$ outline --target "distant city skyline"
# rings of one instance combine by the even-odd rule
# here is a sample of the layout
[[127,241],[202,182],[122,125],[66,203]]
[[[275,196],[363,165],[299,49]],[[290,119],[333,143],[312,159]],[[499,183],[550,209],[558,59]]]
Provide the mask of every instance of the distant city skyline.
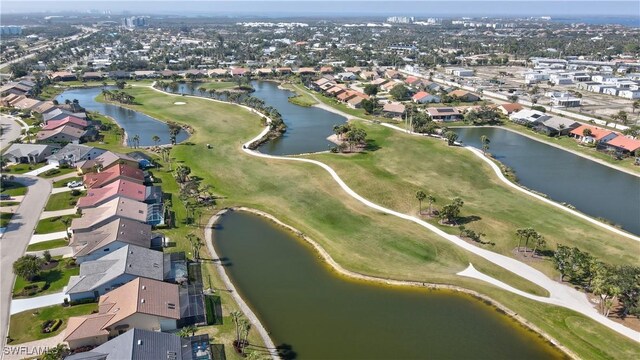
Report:
[[303,16],[316,17],[326,15],[344,17],[367,16],[435,16],[444,17],[463,16],[478,17],[482,16],[495,17],[537,16],[576,17],[605,17],[620,16],[637,18],[640,27],[640,2],[623,0],[609,1],[570,0],[556,1],[534,0],[490,1],[480,0],[448,1],[392,1],[388,0],[360,1],[341,1],[337,0],[311,1],[292,0],[264,1],[220,1],[202,0],[176,1],[138,0],[134,1],[72,0],[57,1],[53,0],[2,0],[2,13],[73,12],[86,12],[90,10],[109,11],[116,16],[125,12],[134,14],[229,16],[262,16],[266,17]]

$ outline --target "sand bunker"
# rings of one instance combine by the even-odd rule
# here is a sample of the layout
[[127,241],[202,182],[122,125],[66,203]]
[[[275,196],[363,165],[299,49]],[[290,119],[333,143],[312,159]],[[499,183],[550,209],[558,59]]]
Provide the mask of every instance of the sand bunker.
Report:
[[184,105],[187,103],[183,102],[174,102],[174,105]]

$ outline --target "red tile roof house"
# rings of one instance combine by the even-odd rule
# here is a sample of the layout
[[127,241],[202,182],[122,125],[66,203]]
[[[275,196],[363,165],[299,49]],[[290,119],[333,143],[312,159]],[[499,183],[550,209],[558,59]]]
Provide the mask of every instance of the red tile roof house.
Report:
[[440,102],[440,98],[441,97],[432,95],[427,92],[423,91],[420,91],[412,96],[412,101],[416,103],[425,103],[436,102]]
[[331,66],[324,66],[320,68],[320,72],[323,74],[333,73],[334,71],[333,67]]
[[511,113],[517,112],[523,109],[523,105],[516,103],[506,103],[508,104],[503,104],[498,107],[498,110],[502,112],[503,114],[508,115],[513,114]]
[[605,147],[613,149],[617,152],[621,154],[634,154],[638,150],[640,150],[640,140],[638,140],[621,135],[620,135],[603,144]]
[[79,172],[84,173],[93,172],[96,166],[100,165],[101,169],[100,171],[104,171],[109,168],[115,165],[122,164],[129,166],[133,168],[138,168],[139,166],[138,160],[135,159],[125,154],[117,153],[108,151],[93,159],[82,161],[75,164]]
[[138,278],[101,296],[98,305],[98,313],[75,317],[70,317],[64,335],[64,341],[68,343],[70,349],[86,346],[95,346],[107,342],[109,338],[117,336],[133,328],[155,331],[171,331],[177,329],[183,307],[188,307],[188,304],[181,304],[179,285],[146,278]]
[[362,106],[362,101],[366,99],[360,96],[355,96],[347,101],[347,105],[350,107],[355,109],[363,107]]
[[[612,139],[618,136],[618,134],[610,130],[588,125],[582,125],[577,128],[573,130],[569,133],[570,136],[576,138],[579,142],[586,143],[594,143],[607,142]],[[589,128],[591,135],[585,137],[585,130]]]
[[89,125],[88,121],[79,118],[74,116],[67,116],[63,118],[56,120],[52,120],[48,121],[46,125],[42,127],[42,130],[53,130],[61,126],[67,125],[75,127],[84,130]]
[[465,90],[455,90],[448,93],[449,96],[459,99],[461,101],[470,102],[479,101],[480,97],[473,93],[469,92]]
[[145,202],[147,195],[147,187],[139,183],[133,182],[127,180],[119,179],[100,188],[88,188],[86,196],[79,198],[76,206],[80,209],[97,207],[117,197],[123,197],[141,202]]
[[298,69],[297,73],[301,75],[306,75],[315,74],[316,72],[317,71],[313,68],[309,67],[304,67]]
[[119,179],[123,179],[142,184],[144,183],[144,174],[142,170],[125,164],[117,164],[106,169],[98,173],[89,173],[84,176],[84,183],[87,188],[99,188]]
[[405,105],[401,103],[395,102],[389,102],[391,103],[386,103],[383,107],[383,113],[391,115],[393,117],[400,117],[404,114],[405,110]]
[[459,111],[455,109],[450,107],[444,108],[426,108],[427,112],[433,121],[445,121],[443,122],[451,121],[455,121],[463,119],[463,115],[459,113]]
[[418,86],[422,85],[422,80],[418,78],[413,76],[408,76],[404,81],[407,85],[412,86]]
[[243,76],[248,73],[250,74],[250,70],[246,68],[232,68],[230,72],[232,76]]

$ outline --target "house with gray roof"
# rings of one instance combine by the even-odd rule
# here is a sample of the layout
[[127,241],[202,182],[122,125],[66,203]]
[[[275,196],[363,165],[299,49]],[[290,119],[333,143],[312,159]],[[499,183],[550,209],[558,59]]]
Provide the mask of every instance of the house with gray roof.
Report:
[[579,127],[581,124],[575,121],[566,118],[556,117],[552,117],[538,124],[534,128],[534,130],[545,134],[549,136],[563,135],[567,135],[573,130]]
[[47,125],[48,121],[55,120],[60,120],[68,116],[72,116],[83,119],[87,119],[86,113],[82,112],[73,112],[65,110],[59,107],[64,105],[60,105],[54,109],[43,114],[43,121],[44,125]]
[[60,150],[60,145],[54,144],[12,144],[3,155],[3,157],[14,163],[27,163],[34,164],[44,162],[48,156],[52,155],[56,151]]
[[87,352],[78,353],[65,358],[65,360],[120,360],[124,359],[137,360],[155,359],[158,360],[208,360],[213,358],[211,354],[211,348],[208,335],[200,335],[188,338],[182,338],[174,334],[161,332],[144,330],[135,328],[128,331]]
[[47,163],[54,165],[68,164],[74,167],[76,163],[83,161],[94,159],[105,152],[107,150],[79,144],[68,144],[61,149],[48,157],[47,158]]
[[153,234],[150,225],[122,217],[118,217],[107,223],[101,226],[94,228],[87,232],[81,232],[72,234],[69,245],[73,248],[73,255],[77,263],[98,259],[119,249],[129,244],[147,248],[154,248],[162,246],[162,236]]
[[81,263],[79,275],[70,277],[65,293],[69,296],[69,301],[76,301],[84,299],[95,299],[111,290],[129,282],[138,277],[143,277],[163,281],[164,277],[164,253],[129,244],[96,260]]

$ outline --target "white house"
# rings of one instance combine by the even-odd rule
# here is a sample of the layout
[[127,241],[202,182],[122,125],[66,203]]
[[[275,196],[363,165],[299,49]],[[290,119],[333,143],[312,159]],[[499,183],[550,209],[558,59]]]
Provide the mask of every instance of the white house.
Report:
[[536,110],[524,109],[517,112],[511,114],[509,117],[512,121],[525,125],[532,125],[536,124],[541,123],[552,117],[544,113]]
[[634,100],[636,99],[640,99],[640,90],[622,90],[618,91],[618,96],[625,98]]

